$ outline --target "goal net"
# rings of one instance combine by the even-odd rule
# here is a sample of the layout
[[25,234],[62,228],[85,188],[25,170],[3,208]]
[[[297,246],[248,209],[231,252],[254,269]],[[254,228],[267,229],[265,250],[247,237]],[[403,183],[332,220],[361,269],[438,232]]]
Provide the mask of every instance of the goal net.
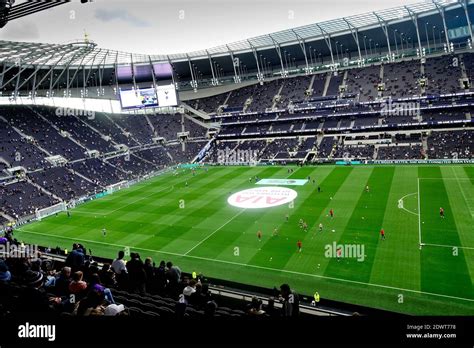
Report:
[[40,220],[47,217],[52,215],[66,210],[66,202],[62,202],[55,205],[45,208],[37,210],[36,210],[35,214],[37,219]]
[[107,188],[106,189],[108,194],[111,194],[124,188],[128,188],[129,186],[129,182],[127,181],[121,181],[121,182],[111,185],[107,186]]

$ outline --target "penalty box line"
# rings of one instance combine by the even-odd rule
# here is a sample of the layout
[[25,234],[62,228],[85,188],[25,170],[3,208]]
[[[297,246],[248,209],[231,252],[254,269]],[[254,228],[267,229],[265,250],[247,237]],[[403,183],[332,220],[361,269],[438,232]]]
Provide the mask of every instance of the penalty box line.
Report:
[[420,184],[420,178],[417,178],[417,187],[418,205],[418,216],[419,242],[419,246],[421,249],[422,244],[422,240],[421,223],[421,203]]
[[[194,259],[245,267],[270,271],[310,277],[360,285],[407,292],[423,295],[453,299],[470,302],[474,302],[474,298],[466,298],[422,291],[411,289],[399,288],[391,286],[372,283],[366,283],[358,281],[321,275],[300,272],[288,270],[255,265],[230,261],[202,257],[177,253],[163,251],[137,247],[129,247],[132,249],[155,253],[175,256]],[[96,244],[100,244],[123,249],[127,248],[127,246],[117,244],[74,238],[53,235],[26,230],[20,228],[18,231],[33,234],[44,236],[81,242]]]
[[458,246],[446,245],[442,244],[424,243],[422,242],[421,219],[421,197],[420,184],[420,180],[453,180],[458,181],[463,180],[470,181],[470,179],[466,178],[446,178],[448,179],[440,178],[417,178],[418,191],[418,201],[419,233],[419,246],[426,246],[437,247],[448,248],[453,249],[454,248],[470,250],[474,250],[474,247]]

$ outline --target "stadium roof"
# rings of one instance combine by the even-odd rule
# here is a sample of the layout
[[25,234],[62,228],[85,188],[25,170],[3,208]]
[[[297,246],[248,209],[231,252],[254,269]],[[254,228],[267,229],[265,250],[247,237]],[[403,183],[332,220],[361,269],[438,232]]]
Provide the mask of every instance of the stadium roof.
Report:
[[[265,50],[277,46],[284,47],[321,40],[330,36],[332,38],[349,33],[353,30],[363,31],[381,27],[382,23],[391,24],[411,20],[414,16],[421,17],[436,13],[441,9],[458,8],[462,6],[462,0],[433,0],[400,7],[321,22],[259,36],[199,51],[166,55],[147,55],[122,52],[100,48],[91,42],[74,42],[66,44],[52,44],[0,41],[0,62],[7,62],[37,65],[58,66],[93,66],[148,62],[153,61],[168,61],[175,62],[208,58],[218,56],[251,52],[255,50]],[[468,4],[474,0],[468,0]]]
[[[337,69],[348,61],[353,65],[363,65],[369,62],[401,59],[412,56],[422,56],[472,48],[474,37],[471,18],[474,7],[474,0],[433,0],[415,4],[321,22],[273,33],[203,50],[171,55],[152,55],[136,54],[100,48],[93,42],[88,41],[54,44],[0,41],[0,94],[12,91],[11,95],[36,94],[38,90],[48,90],[50,96],[54,90],[66,89],[68,95],[71,88],[98,87],[99,91],[105,86],[119,86],[115,76],[116,66],[167,61],[171,63],[174,73],[174,80],[181,89],[191,89],[252,80],[262,80],[278,76],[284,76],[330,69]],[[135,77],[132,82],[136,86]]]

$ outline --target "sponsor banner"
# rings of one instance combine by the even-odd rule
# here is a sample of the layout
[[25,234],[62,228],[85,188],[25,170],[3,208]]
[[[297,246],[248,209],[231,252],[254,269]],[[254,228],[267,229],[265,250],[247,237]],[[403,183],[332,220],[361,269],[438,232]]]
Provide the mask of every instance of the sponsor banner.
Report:
[[229,204],[236,207],[248,209],[252,209],[271,208],[292,202],[297,196],[297,192],[289,188],[277,187],[260,187],[245,190],[232,194],[228,199]]
[[308,181],[307,179],[261,179],[255,184],[260,185],[272,185],[291,186],[301,186],[305,185]]
[[361,163],[361,161],[336,161],[336,165],[360,165]]
[[429,159],[427,160],[381,160],[369,161],[368,164],[473,164],[474,160],[472,159]]

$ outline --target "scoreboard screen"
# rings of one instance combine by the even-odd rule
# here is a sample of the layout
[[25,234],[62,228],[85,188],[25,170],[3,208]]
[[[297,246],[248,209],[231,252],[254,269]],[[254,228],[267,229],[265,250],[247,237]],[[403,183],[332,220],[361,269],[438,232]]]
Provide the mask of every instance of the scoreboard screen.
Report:
[[150,88],[146,89],[142,89],[134,90],[135,89],[127,90],[120,90],[120,98],[122,109],[142,108],[147,107],[157,107],[158,105],[156,94],[154,88]]
[[176,90],[174,84],[168,84],[170,85],[158,86],[155,88],[120,90],[120,100],[122,109],[132,109],[152,107],[161,107],[178,106],[178,99]]

